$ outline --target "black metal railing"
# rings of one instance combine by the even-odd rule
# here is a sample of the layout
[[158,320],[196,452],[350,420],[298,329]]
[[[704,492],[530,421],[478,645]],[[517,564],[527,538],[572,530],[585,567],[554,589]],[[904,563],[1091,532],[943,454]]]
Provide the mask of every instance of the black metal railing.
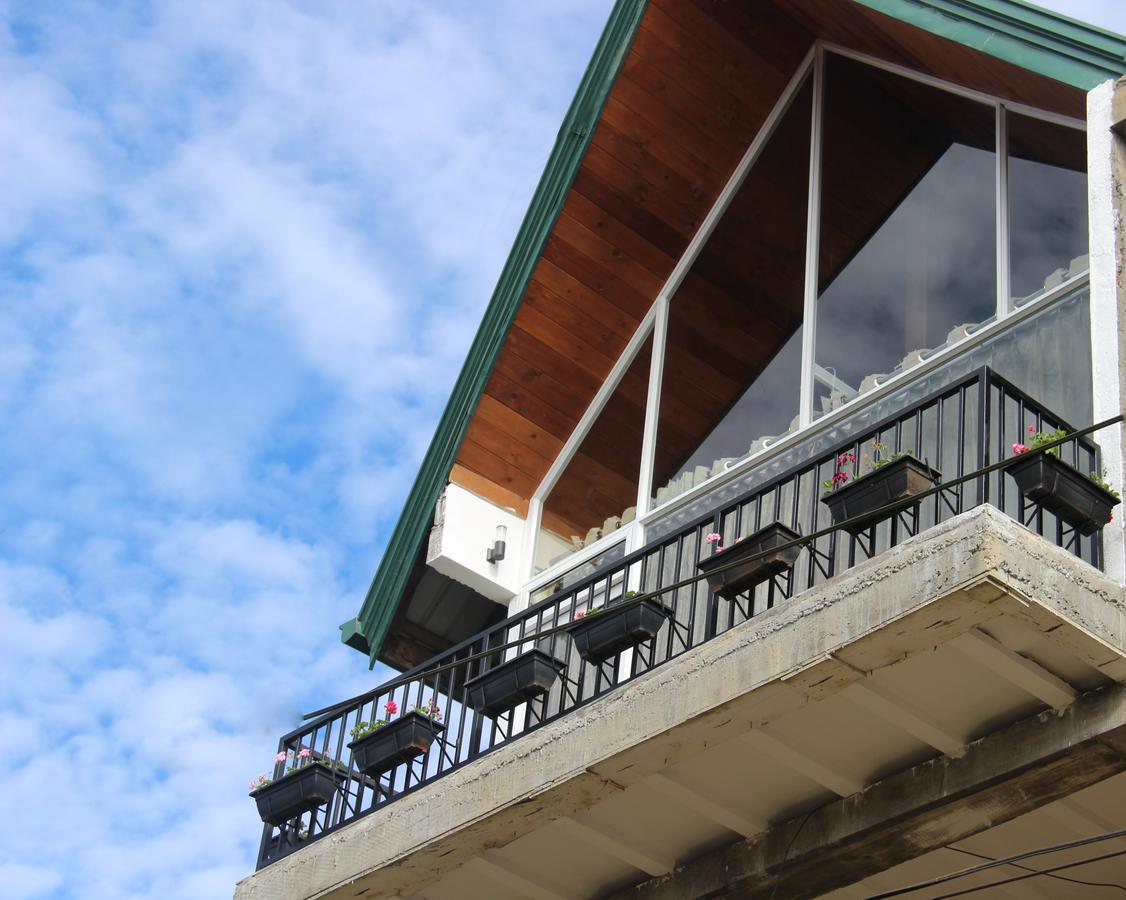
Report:
[[[325,712],[280,739],[279,751],[311,750],[315,758],[339,761],[347,769],[332,802],[281,826],[264,828],[258,866],[263,866],[472,761],[496,747],[564,715],[608,691],[918,533],[971,508],[990,502],[1054,543],[1100,567],[1100,534],[1084,537],[1035,505],[1025,502],[1004,470],[972,474],[1012,455],[1011,444],[1025,440],[1030,425],[1037,431],[1076,430],[991,370],[984,367],[858,433],[843,436],[841,443],[715,510],[479,634],[374,691]],[[822,482],[833,475],[841,454],[853,454],[852,475],[865,472],[874,441],[884,445],[886,453],[907,452],[943,473],[941,488],[855,536],[834,528],[822,496]],[[717,531],[728,544],[776,521],[808,537],[794,566],[726,599],[695,578],[697,562],[712,553],[704,537]],[[665,589],[660,599],[671,612],[655,638],[596,665],[582,660],[564,629],[577,611],[593,609],[633,592],[644,594]],[[401,710],[437,705],[445,730],[422,757],[400,763],[376,779],[358,772],[348,747],[350,730],[361,722],[383,718],[389,700]],[[559,676],[548,692],[494,717],[476,713],[467,703],[466,682],[531,647],[541,649],[558,661]],[[1078,437],[1060,446],[1060,457],[1083,472],[1099,470],[1098,446],[1088,437]]]

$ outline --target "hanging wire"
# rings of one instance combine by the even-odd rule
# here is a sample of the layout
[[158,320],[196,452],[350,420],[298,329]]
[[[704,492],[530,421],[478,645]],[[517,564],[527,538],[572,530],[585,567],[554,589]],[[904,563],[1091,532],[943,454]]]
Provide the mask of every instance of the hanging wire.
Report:
[[[1039,856],[1064,850],[1072,849],[1126,836],[1126,829],[1120,829],[1088,837],[1033,849],[957,871],[926,881],[868,896],[865,900],[883,900],[935,886],[960,878]],[[1083,863],[1077,863],[1050,869],[1033,871],[1009,880],[1019,880],[1026,877],[1033,877]],[[1121,850],[1103,857],[1092,858],[1086,861],[1091,862],[1104,858],[1126,854],[1126,850]],[[958,892],[965,893],[1008,882],[997,882],[993,884]],[[948,894],[944,897],[956,896],[958,894]]]

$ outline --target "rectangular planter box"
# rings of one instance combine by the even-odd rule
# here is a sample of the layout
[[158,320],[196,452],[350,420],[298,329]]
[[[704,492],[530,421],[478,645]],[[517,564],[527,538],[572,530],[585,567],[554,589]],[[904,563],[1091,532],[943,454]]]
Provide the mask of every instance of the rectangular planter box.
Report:
[[320,762],[312,762],[266,786],[251,792],[250,796],[254,798],[262,821],[277,826],[329,802],[345,776],[343,772],[332,769]]
[[466,682],[467,702],[476,711],[487,716],[494,717],[526,701],[548,692],[560,673],[563,663],[541,650],[533,649],[492,668]]
[[639,602],[634,601],[618,609],[610,607],[576,621],[567,630],[580,656],[588,662],[600,664],[615,656],[622,651],[654,638],[672,611],[656,600],[648,599]]
[[380,728],[353,741],[348,744],[357,768],[365,774],[376,777],[427,753],[431,745],[445,730],[443,726],[421,713],[412,710]]
[[901,457],[846,484],[842,487],[823,496],[822,500],[829,508],[834,524],[857,518],[844,529],[855,536],[885,518],[890,517],[891,513],[872,512],[895,501],[906,499],[930,489],[941,479],[941,473],[911,456]]
[[[776,522],[761,529],[719,552],[697,562],[697,569],[706,575],[709,586],[718,595],[726,599],[731,599],[775,575],[791,568],[799,555],[801,547],[795,546],[780,550],[774,549],[801,537],[796,531]],[[739,562],[743,563],[720,571],[712,571],[720,567],[726,567]]]
[[1113,508],[1120,500],[1096,484],[1091,479],[1053,455],[1041,453],[1024,460],[1019,459],[1005,469],[1016,482],[1021,493],[1086,536],[1094,534],[1109,520]]

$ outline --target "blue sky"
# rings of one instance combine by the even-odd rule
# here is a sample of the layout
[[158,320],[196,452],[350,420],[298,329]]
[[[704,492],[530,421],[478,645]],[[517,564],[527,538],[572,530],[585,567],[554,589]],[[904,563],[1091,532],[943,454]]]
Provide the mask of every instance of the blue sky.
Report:
[[[304,712],[374,685],[363,657],[339,645],[336,625],[355,614],[500,269],[568,103],[611,5],[610,0],[364,2],[342,0],[211,0],[103,3],[0,0],[0,493],[0,732],[9,751],[0,786],[8,805],[0,851],[0,894],[6,897],[222,898],[252,869],[260,830],[244,784],[271,759],[277,739]],[[1126,10],[1118,1],[1057,4],[1062,11],[1126,32]]]

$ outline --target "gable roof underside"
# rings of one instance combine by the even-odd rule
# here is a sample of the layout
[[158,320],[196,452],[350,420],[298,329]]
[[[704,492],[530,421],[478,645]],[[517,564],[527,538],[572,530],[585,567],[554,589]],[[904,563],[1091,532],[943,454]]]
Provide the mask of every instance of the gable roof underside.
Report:
[[618,0],[573,101],[482,322],[358,616],[341,627],[345,644],[402,667],[407,659],[380,654],[418,567],[438,495],[450,479],[520,514],[728,180],[730,174],[815,39],[828,41],[1014,101],[1083,119],[1085,90],[1126,71],[1126,39],[1013,0],[854,0],[829,5],[815,0],[764,0],[742,5],[718,0]]

